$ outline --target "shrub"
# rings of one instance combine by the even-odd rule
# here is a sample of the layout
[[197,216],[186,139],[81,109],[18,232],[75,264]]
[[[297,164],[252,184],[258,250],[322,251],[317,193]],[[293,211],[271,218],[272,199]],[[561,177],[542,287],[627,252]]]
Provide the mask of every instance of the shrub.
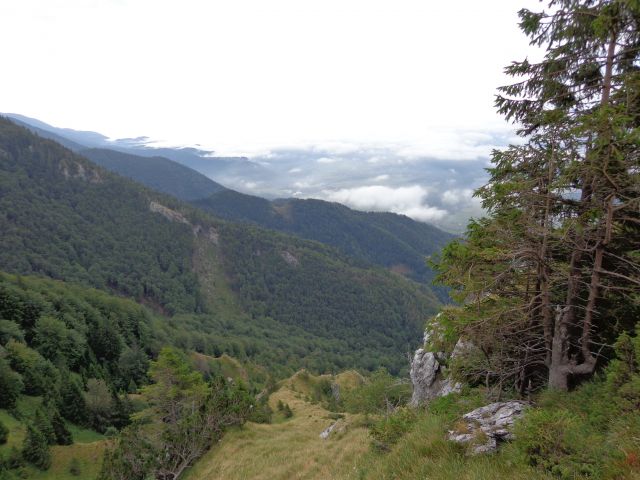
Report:
[[9,431],[7,427],[1,422],[0,423],[0,445],[6,444],[8,439]]
[[79,476],[81,473],[80,463],[76,457],[73,457],[70,463],[69,468],[69,472],[74,476]]
[[373,448],[380,451],[389,451],[391,446],[397,442],[404,434],[411,430],[416,420],[416,412],[412,409],[404,407],[397,410],[391,415],[385,417],[373,424],[370,431]]
[[16,402],[23,388],[23,383],[20,375],[12,370],[4,359],[0,358],[0,408],[12,409],[16,406]]
[[25,460],[42,470],[47,470],[51,464],[51,457],[46,437],[38,430],[33,425],[29,425],[27,429],[27,434],[23,444],[22,455]]

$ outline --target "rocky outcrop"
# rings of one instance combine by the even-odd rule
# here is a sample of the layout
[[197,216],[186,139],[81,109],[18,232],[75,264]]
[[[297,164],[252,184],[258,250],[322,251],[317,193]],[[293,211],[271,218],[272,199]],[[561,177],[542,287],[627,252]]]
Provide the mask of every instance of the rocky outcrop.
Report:
[[[432,399],[461,391],[461,384],[451,379],[447,374],[446,369],[440,360],[446,358],[453,359],[456,355],[460,355],[469,348],[470,343],[459,340],[454,349],[451,355],[447,356],[444,352],[437,353],[431,352],[421,348],[416,351],[411,362],[411,366],[410,375],[413,386],[413,393],[410,405],[416,407],[422,404],[428,403]],[[430,333],[425,331],[425,344],[428,344],[430,339]]]
[[516,420],[522,417],[529,404],[523,401],[514,400],[505,402],[497,402],[476,409],[464,415],[455,430],[449,431],[448,436],[449,440],[456,442],[470,445],[472,454],[488,453],[496,450],[500,442],[507,441],[513,439],[512,427]]
[[149,205],[149,209],[151,212],[158,213],[166,218],[167,220],[180,223],[183,223],[187,225],[192,225],[186,218],[186,217],[179,212],[171,209],[161,204],[154,201],[151,201]]
[[345,426],[344,423],[340,419],[332,424],[320,433],[320,438],[324,440],[327,440],[330,436],[332,432],[341,432],[345,430]]
[[282,257],[286,263],[296,268],[299,264],[299,260],[294,255],[287,251],[283,251],[281,254]]

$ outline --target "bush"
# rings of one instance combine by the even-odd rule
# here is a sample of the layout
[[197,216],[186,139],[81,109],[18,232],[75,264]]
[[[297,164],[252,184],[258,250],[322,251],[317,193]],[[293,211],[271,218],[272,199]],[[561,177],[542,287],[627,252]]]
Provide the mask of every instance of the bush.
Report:
[[23,388],[23,383],[20,375],[12,370],[9,365],[4,359],[0,358],[0,408],[12,409],[16,406],[16,402]]
[[51,457],[46,437],[38,430],[33,425],[29,425],[27,429],[27,436],[26,436],[23,444],[22,455],[24,460],[32,464],[42,470],[47,470],[51,464]]
[[81,473],[80,463],[76,457],[73,457],[70,463],[69,468],[69,473],[70,473],[74,476],[79,476]]
[[389,451],[392,445],[396,443],[404,434],[411,430],[416,420],[416,414],[415,410],[405,407],[397,410],[391,415],[385,417],[378,421],[371,427],[370,434],[372,437],[372,444],[375,449],[381,451]]
[[[267,401],[266,395],[261,398],[261,399],[254,404],[248,419],[249,420],[256,423],[269,424],[272,420],[272,416],[273,412]],[[280,407],[278,404],[278,410]]]
[[365,383],[357,388],[351,390],[344,393],[344,404],[347,411],[355,413],[363,413],[376,414],[385,413],[391,408],[406,404],[411,396],[411,386],[406,383],[401,383],[384,369],[380,369],[371,375]]
[[9,431],[9,430],[1,421],[0,424],[0,445],[6,444],[8,439]]

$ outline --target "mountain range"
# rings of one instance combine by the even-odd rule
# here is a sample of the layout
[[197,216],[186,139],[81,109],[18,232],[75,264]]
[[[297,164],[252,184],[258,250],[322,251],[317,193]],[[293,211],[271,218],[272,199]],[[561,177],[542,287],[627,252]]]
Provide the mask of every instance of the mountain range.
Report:
[[[106,170],[81,155],[2,118],[0,122],[0,230],[0,269],[10,273],[44,276],[100,289],[136,300],[171,322],[181,322],[182,347],[213,354],[227,353],[287,372],[302,366],[321,371],[354,366],[371,370],[383,365],[395,373],[406,368],[402,353],[413,347],[419,339],[425,318],[434,313],[440,302],[427,286],[416,283],[405,277],[317,241],[303,239],[250,224],[224,220],[178,198],[148,188]],[[185,169],[152,156],[149,161],[168,166],[184,180]],[[92,150],[104,160],[111,157],[102,151]],[[199,178],[195,172],[187,171],[189,179]],[[221,188],[212,182],[210,188]]]
[[[425,260],[455,237],[431,225],[413,220],[405,216],[391,213],[357,211],[340,204],[321,200],[292,198],[271,200],[238,192],[224,187],[207,176],[221,168],[219,164],[234,163],[245,166],[233,168],[245,169],[248,160],[243,158],[227,159],[208,156],[210,152],[193,149],[153,149],[140,141],[122,140],[112,141],[100,133],[57,128],[28,117],[11,114],[11,118],[41,136],[55,140],[109,170],[139,182],[151,188],[171,195],[227,220],[245,222],[334,246],[347,255],[384,267],[419,282],[430,285],[433,275]],[[441,300],[447,301],[448,297],[443,289],[435,287],[435,291]]]

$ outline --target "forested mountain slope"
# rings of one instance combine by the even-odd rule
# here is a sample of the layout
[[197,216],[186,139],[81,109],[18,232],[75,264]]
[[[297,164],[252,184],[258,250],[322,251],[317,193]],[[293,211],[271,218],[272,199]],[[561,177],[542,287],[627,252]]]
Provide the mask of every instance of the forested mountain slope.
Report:
[[209,196],[226,188],[196,171],[161,156],[146,157],[124,153],[114,150],[93,148],[95,149],[83,149],[79,153],[106,169],[141,183],[155,190],[169,194],[186,201],[195,200]]
[[[216,219],[178,200],[149,190],[106,171],[52,141],[45,140],[8,121],[0,120],[0,248],[0,270],[23,274],[38,274],[87,285],[131,297],[165,314],[183,313],[183,320],[214,336],[233,331],[238,354],[273,362],[279,354],[281,368],[290,369],[305,366],[319,370],[355,366],[372,369],[382,364],[395,371],[405,367],[401,353],[407,351],[419,338],[423,321],[439,304],[431,292],[394,274],[360,264],[330,247],[245,225],[235,225]],[[196,340],[188,334],[186,348],[214,348]],[[273,345],[263,339],[271,334]]]
[[[434,274],[426,264],[425,258],[437,252],[455,236],[430,225],[415,221],[405,216],[389,213],[355,211],[343,205],[318,200],[284,199],[272,201],[227,189],[192,168],[214,176],[218,168],[233,169],[238,160],[204,157],[189,149],[157,149],[127,146],[122,140],[109,143],[108,138],[96,133],[56,128],[34,119],[11,114],[12,118],[42,136],[58,141],[107,169],[141,183],[146,186],[187,201],[221,218],[250,223],[331,245],[348,255],[392,270],[422,283],[430,284]],[[443,289],[435,289],[443,300],[448,298]],[[96,144],[100,148],[85,148]]]
[[248,222],[321,242],[338,248],[345,253],[368,262],[386,267],[420,282],[430,283],[434,273],[426,265],[426,257],[438,252],[454,236],[435,227],[394,213],[367,212],[355,211],[341,204],[311,199],[286,199],[271,201],[258,197],[242,194],[229,189],[215,193],[208,198],[197,200],[191,203],[218,216],[231,220]]

